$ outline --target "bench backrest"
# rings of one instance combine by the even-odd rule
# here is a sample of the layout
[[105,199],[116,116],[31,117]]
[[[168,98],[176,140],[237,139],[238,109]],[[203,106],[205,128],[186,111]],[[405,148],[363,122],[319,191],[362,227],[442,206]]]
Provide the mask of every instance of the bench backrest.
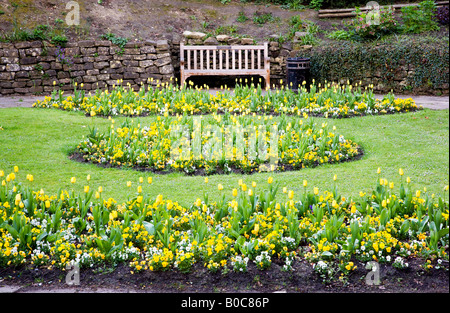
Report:
[[180,45],[180,61],[181,83],[183,84],[185,79],[190,76],[199,75],[258,75],[262,76],[266,79],[266,83],[270,83],[270,59],[268,53],[268,42],[261,45],[242,45],[220,46],[187,46],[182,43]]

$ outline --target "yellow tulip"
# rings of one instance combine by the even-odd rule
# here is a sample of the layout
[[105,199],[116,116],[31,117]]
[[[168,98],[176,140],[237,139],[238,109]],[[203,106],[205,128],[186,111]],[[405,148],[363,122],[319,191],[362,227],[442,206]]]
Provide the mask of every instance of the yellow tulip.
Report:
[[223,185],[222,184],[218,184],[218,190],[221,191],[223,190]]
[[307,180],[303,180],[303,186],[306,187],[307,187]]
[[232,190],[232,193],[233,197],[236,197],[238,193],[238,191],[236,188]]
[[17,194],[15,198],[15,205],[17,206],[21,201],[21,194]]
[[294,191],[293,190],[289,190],[288,194],[288,198],[292,200],[294,196]]
[[268,183],[271,184],[273,183],[273,177],[269,177],[268,179]]
[[402,176],[404,175],[404,173],[403,169],[400,168],[399,171],[399,175]]
[[74,177],[72,177],[70,181],[73,185],[74,184],[76,183],[76,178]]
[[147,182],[148,180],[148,184],[152,184],[152,177],[148,177]]

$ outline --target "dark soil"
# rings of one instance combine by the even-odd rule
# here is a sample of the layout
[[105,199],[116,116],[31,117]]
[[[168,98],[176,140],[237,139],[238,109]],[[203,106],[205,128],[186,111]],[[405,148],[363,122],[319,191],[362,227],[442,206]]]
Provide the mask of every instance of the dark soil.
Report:
[[[218,0],[110,0],[83,0],[78,2],[80,6],[80,25],[69,29],[69,37],[80,39],[97,39],[102,35],[109,32],[133,40],[158,39],[159,38],[178,39],[185,30],[191,30],[207,32],[213,32],[221,26],[234,26],[236,34],[245,35],[261,39],[274,34],[285,33],[289,27],[288,22],[293,15],[300,15],[306,19],[316,18],[317,14],[314,10],[293,11],[284,9],[279,6],[265,3],[242,2],[238,0],[234,0],[227,4],[223,4]],[[29,0],[15,1],[19,6],[13,7],[10,0],[0,0],[0,9],[5,13],[0,15],[0,30],[13,31],[15,21],[17,27],[32,28],[41,24],[48,24],[54,27],[56,19],[65,20],[69,10],[65,6],[67,1],[49,0],[35,1]],[[253,16],[267,13],[272,13],[274,20],[261,25],[253,22]],[[246,22],[236,22],[240,12],[246,15],[248,19]]]
[[70,286],[66,284],[67,271],[43,268],[14,268],[0,269],[0,286],[20,286],[19,292],[37,292],[41,291],[60,292],[69,288],[74,292],[96,292],[104,290],[111,292],[170,293],[269,293],[277,292],[298,293],[449,293],[449,280],[448,263],[446,268],[423,270],[424,260],[412,258],[408,260],[410,266],[406,269],[400,270],[388,265],[381,265],[380,278],[380,284],[371,286],[366,284],[365,279],[369,272],[365,267],[364,263],[356,262],[357,268],[349,277],[347,284],[336,280],[330,283],[325,283],[314,271],[311,265],[305,261],[296,261],[293,266],[294,272],[285,272],[281,270],[282,266],[274,262],[269,270],[262,271],[257,269],[254,265],[249,263],[248,272],[244,273],[236,273],[231,270],[225,274],[219,272],[212,273],[201,265],[196,265],[190,274],[184,274],[174,270],[163,272],[153,272],[149,271],[131,274],[130,269],[126,264],[120,264],[115,267],[103,267],[95,269],[80,269],[80,286]]

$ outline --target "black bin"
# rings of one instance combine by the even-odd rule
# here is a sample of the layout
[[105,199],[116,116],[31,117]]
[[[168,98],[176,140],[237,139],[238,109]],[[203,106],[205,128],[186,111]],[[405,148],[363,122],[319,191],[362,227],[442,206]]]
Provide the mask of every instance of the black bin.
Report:
[[306,82],[306,86],[309,86],[310,82],[310,58],[294,57],[296,58],[287,58],[287,68],[286,66],[288,88],[297,92],[301,87],[304,81]]

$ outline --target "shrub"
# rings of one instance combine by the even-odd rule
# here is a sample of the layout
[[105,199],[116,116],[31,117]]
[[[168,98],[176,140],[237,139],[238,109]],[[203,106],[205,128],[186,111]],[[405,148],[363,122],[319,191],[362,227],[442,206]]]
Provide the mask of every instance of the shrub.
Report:
[[402,91],[396,78],[399,69],[406,66],[415,70],[404,79],[413,91],[423,88],[443,88],[442,86],[449,83],[448,73],[449,69],[449,50],[448,43],[430,39],[421,39],[401,38],[396,42],[374,45],[370,43],[338,42],[330,46],[320,46],[311,52],[311,75],[318,81],[338,81],[350,79],[352,81],[365,81],[366,77],[381,77],[386,90]]
[[437,23],[434,18],[437,9],[436,4],[433,0],[422,1],[417,7],[404,7],[401,9],[402,13],[403,27],[403,33],[419,33],[427,31],[439,30],[439,27]]
[[436,15],[436,19],[440,24],[445,25],[449,25],[449,7],[447,6],[443,6],[445,7],[439,7],[437,10]]
[[52,43],[59,46],[64,47],[68,41],[67,37],[64,35],[54,35],[51,39]]
[[246,21],[250,19],[245,15],[246,14],[243,11],[239,12],[239,13],[238,17],[236,21],[242,23],[246,22]]
[[343,30],[335,30],[337,31],[330,32],[327,37],[331,39],[340,40],[347,40],[351,39],[351,33],[347,31]]
[[389,8],[384,8],[380,10],[380,16],[375,16],[373,17],[379,19],[379,23],[371,22],[369,19],[368,13],[364,13],[358,8],[356,11],[357,15],[354,19],[350,21],[347,25],[352,36],[358,39],[372,39],[380,37],[394,32],[398,29],[397,22],[395,19],[394,11]]

